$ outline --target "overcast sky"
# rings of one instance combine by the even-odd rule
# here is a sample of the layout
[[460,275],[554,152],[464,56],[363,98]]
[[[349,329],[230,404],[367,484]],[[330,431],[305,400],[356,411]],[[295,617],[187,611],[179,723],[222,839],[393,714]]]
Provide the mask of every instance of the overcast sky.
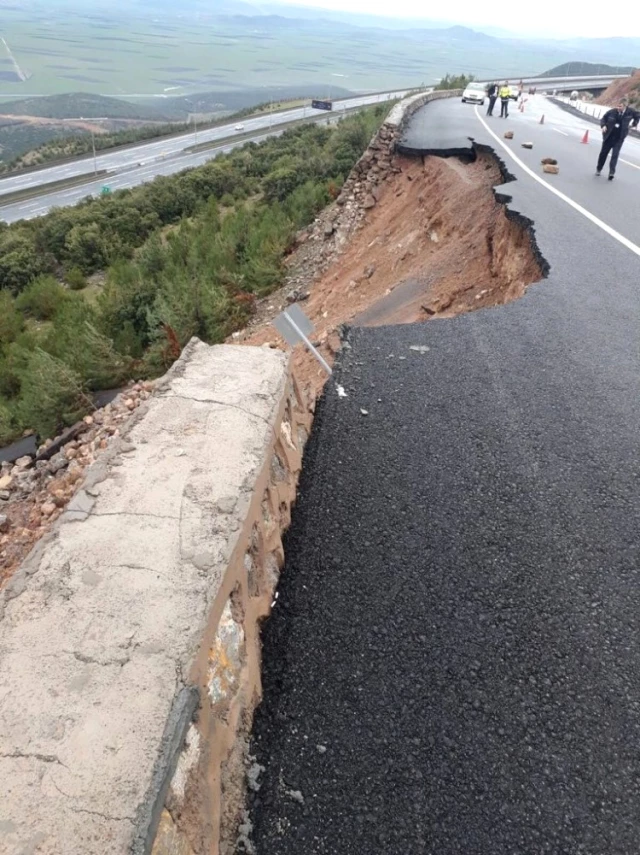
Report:
[[483,22],[490,26],[532,35],[546,35],[552,37],[580,37],[640,36],[640,2],[632,0],[623,12],[621,4],[613,4],[600,10],[584,0],[537,0],[534,6],[515,2],[478,2],[474,0],[462,0],[449,4],[425,4],[424,0],[396,0],[391,4],[386,0],[280,0],[286,3],[388,16],[391,8],[394,17],[419,17],[450,20],[480,29]]

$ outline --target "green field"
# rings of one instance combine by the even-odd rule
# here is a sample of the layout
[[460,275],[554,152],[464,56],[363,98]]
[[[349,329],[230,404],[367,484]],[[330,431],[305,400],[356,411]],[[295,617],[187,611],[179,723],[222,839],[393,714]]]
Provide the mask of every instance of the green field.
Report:
[[267,99],[270,87],[317,84],[319,95],[331,95],[331,82],[353,91],[431,83],[448,71],[465,71],[484,77],[499,73],[515,75],[541,71],[569,58],[565,51],[512,44],[459,28],[452,30],[396,31],[354,27],[332,21],[306,21],[277,17],[217,17],[213,15],[145,17],[121,11],[111,19],[107,8],[99,15],[4,6],[2,10],[2,33],[27,80],[18,80],[11,60],[0,42],[0,97],[57,94],[75,90],[115,96],[168,96],[215,90],[231,92],[246,88],[263,89]]

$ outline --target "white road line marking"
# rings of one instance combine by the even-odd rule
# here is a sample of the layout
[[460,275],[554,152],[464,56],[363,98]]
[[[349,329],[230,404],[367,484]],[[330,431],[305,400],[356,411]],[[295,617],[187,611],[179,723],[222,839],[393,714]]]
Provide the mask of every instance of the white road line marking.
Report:
[[557,128],[553,128],[553,130],[565,136],[569,136],[569,134],[568,133]]
[[635,254],[640,257],[640,247],[634,243],[566,195],[540,177],[532,170],[491,130],[475,108],[476,116],[486,130],[520,167],[533,179],[569,205],[620,243]]
[[620,161],[635,168],[640,170],[640,166],[624,159],[620,158]]

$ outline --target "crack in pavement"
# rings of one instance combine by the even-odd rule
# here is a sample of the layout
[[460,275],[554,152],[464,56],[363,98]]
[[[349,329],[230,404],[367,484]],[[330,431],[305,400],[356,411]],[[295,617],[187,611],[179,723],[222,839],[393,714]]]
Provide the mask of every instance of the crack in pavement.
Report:
[[36,752],[32,753],[15,751],[15,752],[0,753],[0,759],[34,759],[46,763],[51,763],[56,764],[68,769],[69,767],[65,764],[55,755],[42,754]]
[[229,403],[213,399],[202,399],[193,397],[174,394],[161,394],[157,396],[161,399],[178,399],[196,402],[206,404],[214,404],[225,408],[229,408],[238,410],[253,418],[258,419],[262,421],[269,426],[272,427],[270,420],[259,414],[251,411],[239,405]]

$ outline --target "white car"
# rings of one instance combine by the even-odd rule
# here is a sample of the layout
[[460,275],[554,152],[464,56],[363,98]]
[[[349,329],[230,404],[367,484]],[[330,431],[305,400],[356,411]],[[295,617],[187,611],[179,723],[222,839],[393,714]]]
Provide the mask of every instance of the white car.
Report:
[[485,85],[481,83],[472,82],[467,85],[462,96],[462,103],[474,103],[484,105],[486,94],[486,90]]
[[235,127],[235,131],[242,131],[245,129],[243,124],[237,124]]

